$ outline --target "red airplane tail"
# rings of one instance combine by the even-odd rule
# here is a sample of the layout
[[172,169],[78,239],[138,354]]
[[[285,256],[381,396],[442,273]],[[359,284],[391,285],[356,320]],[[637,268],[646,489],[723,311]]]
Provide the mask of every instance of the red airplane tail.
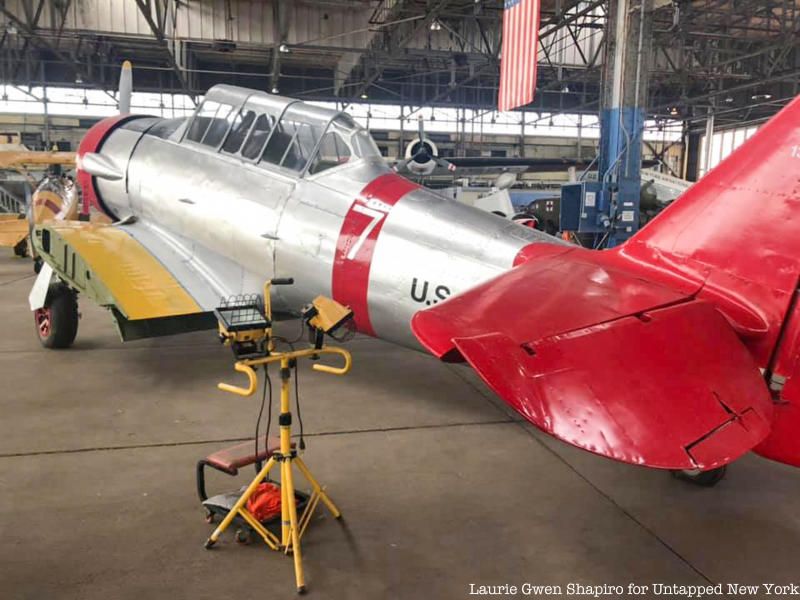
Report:
[[713,301],[744,337],[751,338],[748,344],[761,365],[766,368],[798,285],[800,272],[800,96],[768,122],[751,138],[665,210],[618,251],[620,256],[661,281],[681,280],[684,285],[702,285],[699,296]]
[[[501,398],[543,431],[581,448],[625,462],[671,469],[709,469],[728,463],[753,448],[771,458],[800,465],[800,304],[796,302],[800,268],[800,228],[796,223],[800,192],[800,100],[795,100],[740,148],[627,243],[614,251],[595,252],[573,247],[534,244],[525,249],[521,266],[414,316],[411,327],[422,345],[444,360],[466,360]],[[776,410],[761,368],[774,386],[785,381]]]
[[685,285],[700,285],[696,297],[710,300],[727,318],[771,381],[778,398],[772,434],[756,451],[780,461],[800,465],[800,306],[797,300],[800,283],[800,100],[799,96],[767,123],[753,136],[617,251],[621,260],[633,262],[638,270],[662,281],[677,278]]

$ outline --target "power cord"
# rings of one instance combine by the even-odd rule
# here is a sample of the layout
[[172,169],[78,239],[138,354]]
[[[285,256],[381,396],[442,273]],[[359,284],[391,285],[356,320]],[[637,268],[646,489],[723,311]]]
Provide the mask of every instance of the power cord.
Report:
[[300,450],[305,450],[306,447],[304,439],[304,427],[300,407],[299,384],[299,379],[298,362],[295,358],[294,363],[294,374],[295,390],[296,410],[299,424],[300,434],[299,446]]
[[269,433],[271,426],[273,397],[271,379],[268,370],[268,365],[264,364],[264,371],[265,377],[261,403],[256,423],[255,436],[255,454],[256,460],[254,465],[257,473],[261,471],[262,465],[262,461],[257,458],[259,454],[259,431],[267,396],[269,396],[268,411],[268,417],[265,438],[265,444],[267,451],[269,444]]

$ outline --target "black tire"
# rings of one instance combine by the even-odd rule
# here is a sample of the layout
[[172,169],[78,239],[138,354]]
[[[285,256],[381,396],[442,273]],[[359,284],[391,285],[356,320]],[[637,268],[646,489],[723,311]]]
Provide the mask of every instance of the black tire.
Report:
[[24,258],[28,256],[28,241],[27,237],[22,240],[15,245],[13,249],[14,254],[19,257]]
[[727,470],[727,465],[719,468],[699,472],[691,471],[672,471],[674,477],[701,487],[712,487],[718,484],[725,477]]
[[40,342],[45,348],[60,349],[69,347],[74,341],[77,333],[79,316],[76,295],[69,287],[60,282],[50,284],[47,295],[47,301],[44,308],[34,311],[35,322]]
[[243,545],[247,545],[251,543],[251,535],[248,531],[241,529],[237,529],[235,533],[235,541],[239,544]]

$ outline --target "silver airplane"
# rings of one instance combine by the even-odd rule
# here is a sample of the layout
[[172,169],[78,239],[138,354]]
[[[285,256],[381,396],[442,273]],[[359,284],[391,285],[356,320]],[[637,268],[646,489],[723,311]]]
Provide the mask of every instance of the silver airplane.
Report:
[[[293,286],[273,288],[273,310],[290,315],[321,294],[352,308],[357,331],[456,362],[468,362],[494,391],[525,418],[549,434],[584,449],[627,463],[676,470],[716,471],[751,449],[780,461],[800,465],[800,444],[793,432],[795,412],[781,411],[795,374],[800,336],[780,335],[794,319],[793,287],[800,276],[800,240],[782,216],[791,202],[783,190],[797,188],[796,162],[777,149],[800,146],[800,102],[795,101],[737,152],[622,247],[600,253],[569,245],[545,234],[441,196],[398,175],[387,166],[370,135],[347,114],[248,89],[219,84],[210,90],[192,117],[178,120],[126,115],[103,119],[87,133],[78,150],[78,179],[83,199],[82,220],[35,223],[33,245],[44,265],[30,295],[39,334],[45,347],[69,347],[77,332],[77,292],[110,309],[123,340],[216,327],[212,312],[224,297],[260,293],[265,279],[294,278]],[[760,209],[776,216],[765,234],[740,225],[755,196],[765,198]],[[765,275],[756,247],[770,248],[770,275]],[[716,211],[712,220],[695,218],[702,211]],[[108,223],[91,222],[97,212],[107,215]]]

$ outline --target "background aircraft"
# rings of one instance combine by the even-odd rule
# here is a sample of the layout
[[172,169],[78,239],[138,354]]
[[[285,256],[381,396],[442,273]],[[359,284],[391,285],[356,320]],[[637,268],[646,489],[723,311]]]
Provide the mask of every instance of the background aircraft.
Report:
[[[0,150],[0,169],[15,169],[26,175],[32,186],[36,186],[31,198],[28,214],[0,215],[0,247],[12,248],[16,255],[23,257],[28,255],[28,237],[31,227],[36,223],[51,219],[64,220],[74,219],[77,215],[77,191],[73,184],[72,179],[63,175],[60,167],[75,169],[76,153],[55,151],[30,151],[20,144],[12,150]],[[118,92],[119,110],[120,114],[129,114],[132,95],[132,64],[125,60],[121,68]],[[46,167],[48,171],[38,184],[27,169]]]
[[436,174],[452,173],[456,171],[460,174],[493,173],[500,174],[504,172],[566,172],[570,167],[583,168],[590,166],[588,161],[570,158],[553,159],[549,158],[459,156],[444,158],[439,156],[437,144],[425,134],[423,117],[419,115],[418,120],[418,136],[411,141],[406,148],[406,155],[404,159],[397,162],[392,166],[396,172],[418,178],[422,178]]
[[[493,390],[524,417],[549,434],[588,451],[632,464],[671,469],[716,470],[752,449],[776,460],[800,466],[800,372],[800,310],[796,295],[800,276],[800,240],[791,215],[797,212],[800,100],[794,101],[744,145],[627,243],[610,251],[592,252],[435,194],[390,171],[370,136],[346,114],[263,93],[225,85],[213,87],[190,120],[121,116],[103,120],[90,130],[79,147],[78,176],[87,216],[90,204],[107,215],[114,225],[68,221],[37,224],[32,241],[45,264],[30,295],[40,337],[47,347],[68,347],[77,333],[77,291],[111,310],[123,340],[216,327],[211,311],[228,295],[259,292],[266,278],[293,277],[296,285],[274,289],[273,309],[292,315],[317,294],[328,295],[353,309],[358,330],[454,362],[468,362]],[[769,227],[753,227],[750,216],[756,202]]]

